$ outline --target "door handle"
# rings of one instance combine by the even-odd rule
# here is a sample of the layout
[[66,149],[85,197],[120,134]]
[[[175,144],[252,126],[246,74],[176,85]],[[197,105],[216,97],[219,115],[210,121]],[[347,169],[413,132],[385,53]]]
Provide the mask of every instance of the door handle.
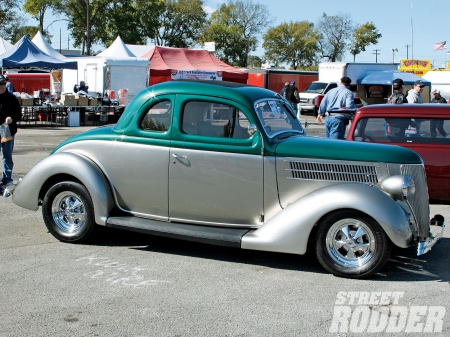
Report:
[[173,158],[180,159],[185,159],[188,157],[184,156],[181,156],[177,154],[173,153],[171,154]]

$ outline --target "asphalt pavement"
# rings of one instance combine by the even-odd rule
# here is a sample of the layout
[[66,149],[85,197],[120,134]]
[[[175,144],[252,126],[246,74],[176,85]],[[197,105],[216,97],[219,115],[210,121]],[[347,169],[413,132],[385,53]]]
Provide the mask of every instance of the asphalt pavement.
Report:
[[[0,337],[21,336],[196,336],[405,336],[450,336],[450,268],[450,233],[446,232],[445,236],[430,253],[417,257],[414,250],[395,249],[385,268],[367,281],[337,278],[324,271],[311,251],[302,256],[218,247],[102,228],[98,239],[91,244],[81,245],[61,243],[48,233],[41,216],[41,210],[33,211],[18,208],[10,198],[0,200]],[[92,127],[49,127],[21,127],[16,135],[14,158],[14,180],[20,178],[48,154],[61,140]],[[369,334],[369,318],[386,311],[391,318],[400,311],[406,315],[386,324],[397,324],[397,331],[389,325]],[[441,213],[450,220],[450,206],[432,205],[432,213]],[[311,124],[309,128],[311,134],[323,135],[323,126]],[[388,298],[387,304],[380,305],[376,299],[384,295]]]

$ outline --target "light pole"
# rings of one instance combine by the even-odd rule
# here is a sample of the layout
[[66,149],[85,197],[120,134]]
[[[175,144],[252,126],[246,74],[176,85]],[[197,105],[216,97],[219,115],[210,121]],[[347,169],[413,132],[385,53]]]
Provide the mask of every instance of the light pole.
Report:
[[398,52],[398,49],[397,48],[393,48],[391,49],[393,53],[393,63],[395,63],[394,59],[395,53],[396,52]]

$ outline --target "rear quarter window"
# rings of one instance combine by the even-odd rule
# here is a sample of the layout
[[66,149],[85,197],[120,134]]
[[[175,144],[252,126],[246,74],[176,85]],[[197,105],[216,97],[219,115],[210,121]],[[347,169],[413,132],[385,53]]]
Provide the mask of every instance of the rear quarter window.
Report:
[[450,119],[398,118],[395,117],[391,118],[363,118],[358,121],[353,134],[353,139],[357,141],[373,142],[378,143],[388,143],[392,142],[399,143],[419,143],[442,144],[450,144]]

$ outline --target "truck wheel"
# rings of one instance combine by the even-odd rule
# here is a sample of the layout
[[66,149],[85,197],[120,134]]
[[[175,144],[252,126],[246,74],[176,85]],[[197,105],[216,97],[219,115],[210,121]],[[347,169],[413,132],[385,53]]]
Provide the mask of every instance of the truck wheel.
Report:
[[78,183],[68,181],[58,183],[51,187],[45,195],[42,206],[42,212],[45,224],[52,235],[61,241],[72,243],[82,243],[86,242],[93,237],[95,228],[94,209],[90,194],[84,186]]
[[314,108],[313,114],[316,119],[318,116],[318,109],[319,108],[315,107]]
[[392,244],[379,224],[368,216],[360,212],[348,210],[342,210],[330,214],[323,219],[318,225],[316,238],[316,253],[319,261],[324,268],[335,276],[351,278],[362,278],[367,277],[373,274],[383,267],[389,258],[392,247]]

